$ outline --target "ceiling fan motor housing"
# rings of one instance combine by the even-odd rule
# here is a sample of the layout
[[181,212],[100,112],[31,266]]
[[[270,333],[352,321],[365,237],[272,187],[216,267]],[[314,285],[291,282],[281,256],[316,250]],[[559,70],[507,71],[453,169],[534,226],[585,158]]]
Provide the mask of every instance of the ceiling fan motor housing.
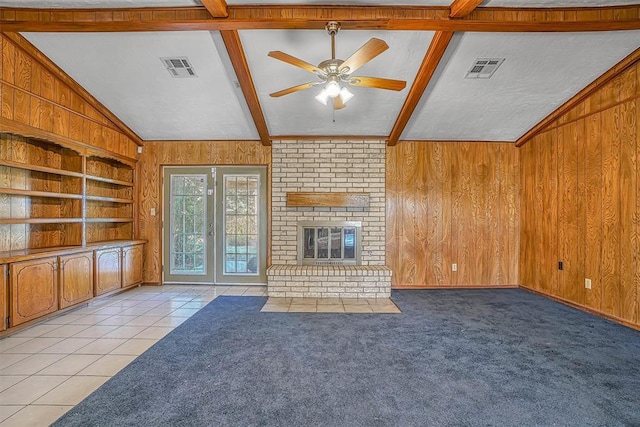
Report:
[[340,25],[338,22],[334,21],[331,21],[326,24],[325,28],[330,35],[336,35],[340,29]]

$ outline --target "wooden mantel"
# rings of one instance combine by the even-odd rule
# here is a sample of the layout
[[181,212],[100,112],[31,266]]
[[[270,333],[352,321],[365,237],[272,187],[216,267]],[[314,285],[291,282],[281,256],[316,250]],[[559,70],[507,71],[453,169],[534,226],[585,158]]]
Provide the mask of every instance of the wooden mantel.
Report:
[[365,208],[369,207],[369,193],[343,192],[287,192],[287,207],[350,207]]

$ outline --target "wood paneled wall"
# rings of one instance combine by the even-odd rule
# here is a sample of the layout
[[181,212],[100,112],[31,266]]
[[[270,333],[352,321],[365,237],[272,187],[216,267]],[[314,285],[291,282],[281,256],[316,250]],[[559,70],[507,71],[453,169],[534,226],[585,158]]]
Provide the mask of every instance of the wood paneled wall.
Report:
[[[145,247],[144,266],[144,283],[160,283],[162,275],[161,231],[162,213],[162,166],[195,165],[268,165],[269,183],[271,178],[271,147],[262,146],[259,142],[247,142],[237,141],[231,142],[209,141],[184,142],[179,141],[145,142],[139,164],[139,175],[140,179],[139,194],[139,238],[149,240]],[[270,209],[271,193],[268,185],[268,205]],[[156,217],[150,216],[151,207],[156,210]],[[266,263],[270,264],[270,253]],[[268,248],[272,247],[268,242]]]
[[[640,263],[638,259],[639,246],[640,208],[638,162],[640,158],[640,64],[637,63],[548,127],[522,147],[520,155],[522,191],[521,198],[521,233],[520,276],[522,285],[539,292],[611,317],[630,325],[640,326]],[[591,289],[585,289],[585,278],[591,279]],[[563,271],[558,270],[558,260],[563,262]]]
[[15,35],[11,37],[0,33],[0,129],[27,136],[43,137],[50,140],[77,143],[99,148],[133,159],[137,158],[137,145],[108,118],[89,102],[82,97],[74,87],[56,76],[56,72],[45,64],[49,62],[38,53],[25,50],[30,45],[22,37]]
[[[387,222],[386,239],[387,243],[386,262],[393,271],[393,287],[401,287],[516,285],[518,276],[519,218],[518,195],[519,186],[518,163],[518,151],[512,144],[444,142],[403,142],[396,146],[387,148],[386,180]],[[452,263],[457,263],[457,272],[452,271]]]

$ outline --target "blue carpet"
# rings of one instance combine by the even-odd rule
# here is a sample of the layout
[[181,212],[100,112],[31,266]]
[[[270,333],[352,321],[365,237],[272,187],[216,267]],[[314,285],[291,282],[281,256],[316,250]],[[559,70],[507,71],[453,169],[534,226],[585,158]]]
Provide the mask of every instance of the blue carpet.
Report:
[[394,291],[392,296],[403,314],[345,314],[259,313],[266,297],[219,297],[181,325],[55,423],[59,426],[441,426],[534,425],[589,426],[640,425],[640,333],[521,290],[427,290],[418,291]]

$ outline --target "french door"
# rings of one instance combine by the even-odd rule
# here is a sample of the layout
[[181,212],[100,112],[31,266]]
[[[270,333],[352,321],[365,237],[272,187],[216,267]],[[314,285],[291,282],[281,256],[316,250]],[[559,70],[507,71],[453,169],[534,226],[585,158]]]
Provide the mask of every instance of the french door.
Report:
[[250,283],[266,283],[267,220],[266,193],[266,167],[242,166],[226,166],[222,167],[164,167],[163,252],[163,274],[165,283],[233,284]]

